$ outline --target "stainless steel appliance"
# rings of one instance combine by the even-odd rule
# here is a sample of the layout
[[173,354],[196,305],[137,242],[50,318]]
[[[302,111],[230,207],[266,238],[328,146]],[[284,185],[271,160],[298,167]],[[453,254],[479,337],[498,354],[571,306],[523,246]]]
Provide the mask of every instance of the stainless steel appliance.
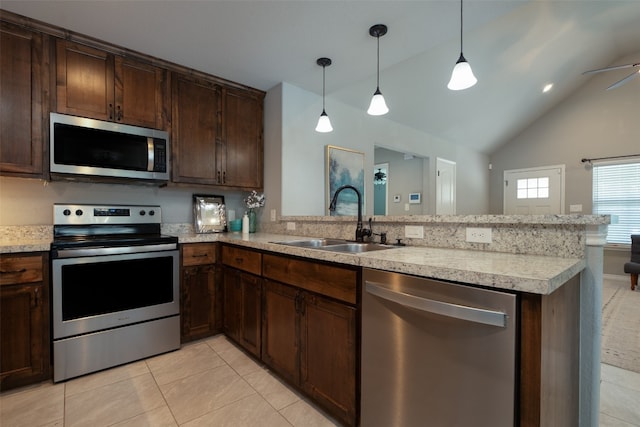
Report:
[[513,426],[515,418],[516,340],[516,295],[507,293],[387,272],[365,269],[363,275],[362,324],[361,405],[361,425],[366,427],[461,426]]
[[54,239],[51,249],[53,356],[54,382],[59,381],[180,348],[179,285],[179,254],[177,238],[160,234],[161,210],[159,206],[56,205],[54,207]]
[[169,165],[170,153],[168,132],[163,131],[55,113],[50,113],[50,172],[53,179],[107,180],[122,179],[153,183],[166,182],[170,179]]

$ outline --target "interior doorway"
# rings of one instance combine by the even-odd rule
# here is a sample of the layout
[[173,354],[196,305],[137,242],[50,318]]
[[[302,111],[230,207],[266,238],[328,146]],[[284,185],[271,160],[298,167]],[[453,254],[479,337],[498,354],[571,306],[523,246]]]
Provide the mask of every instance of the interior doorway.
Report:
[[436,158],[436,215],[456,215],[456,164],[455,162],[440,158]]

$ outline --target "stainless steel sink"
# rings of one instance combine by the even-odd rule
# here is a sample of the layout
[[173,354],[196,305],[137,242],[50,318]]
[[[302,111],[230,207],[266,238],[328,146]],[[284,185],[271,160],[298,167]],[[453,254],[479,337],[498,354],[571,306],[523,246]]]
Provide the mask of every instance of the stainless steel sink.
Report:
[[393,246],[378,244],[380,243],[367,243],[351,242],[347,243],[327,246],[319,248],[320,249],[337,252],[354,253],[359,253],[382,250],[394,248]]
[[331,251],[335,252],[352,253],[360,253],[381,250],[394,248],[394,246],[384,245],[377,243],[365,243],[355,242],[339,239],[329,239],[319,238],[317,239],[310,239],[279,242],[273,242],[281,245],[298,247]]
[[331,245],[339,245],[347,243],[347,240],[337,239],[329,239],[317,238],[319,239],[297,240],[293,241],[277,242],[273,242],[282,245],[291,246],[309,248],[319,248]]

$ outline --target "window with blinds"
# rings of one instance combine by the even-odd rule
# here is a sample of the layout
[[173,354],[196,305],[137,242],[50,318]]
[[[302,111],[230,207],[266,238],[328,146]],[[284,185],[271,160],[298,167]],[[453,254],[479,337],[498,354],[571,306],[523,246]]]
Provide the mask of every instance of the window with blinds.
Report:
[[601,163],[593,165],[593,214],[607,214],[612,215],[612,223],[608,227],[607,244],[631,244],[630,234],[640,234],[640,158],[632,162],[618,163]]

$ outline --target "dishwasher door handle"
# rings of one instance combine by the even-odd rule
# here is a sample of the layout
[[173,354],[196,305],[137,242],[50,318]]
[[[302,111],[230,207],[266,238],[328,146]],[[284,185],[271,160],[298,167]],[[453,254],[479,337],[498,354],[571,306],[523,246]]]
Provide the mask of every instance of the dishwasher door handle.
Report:
[[409,294],[388,289],[384,284],[369,281],[365,281],[365,286],[366,292],[401,305],[427,312],[450,317],[493,326],[503,327],[507,327],[507,314],[502,312],[467,306],[424,298]]

